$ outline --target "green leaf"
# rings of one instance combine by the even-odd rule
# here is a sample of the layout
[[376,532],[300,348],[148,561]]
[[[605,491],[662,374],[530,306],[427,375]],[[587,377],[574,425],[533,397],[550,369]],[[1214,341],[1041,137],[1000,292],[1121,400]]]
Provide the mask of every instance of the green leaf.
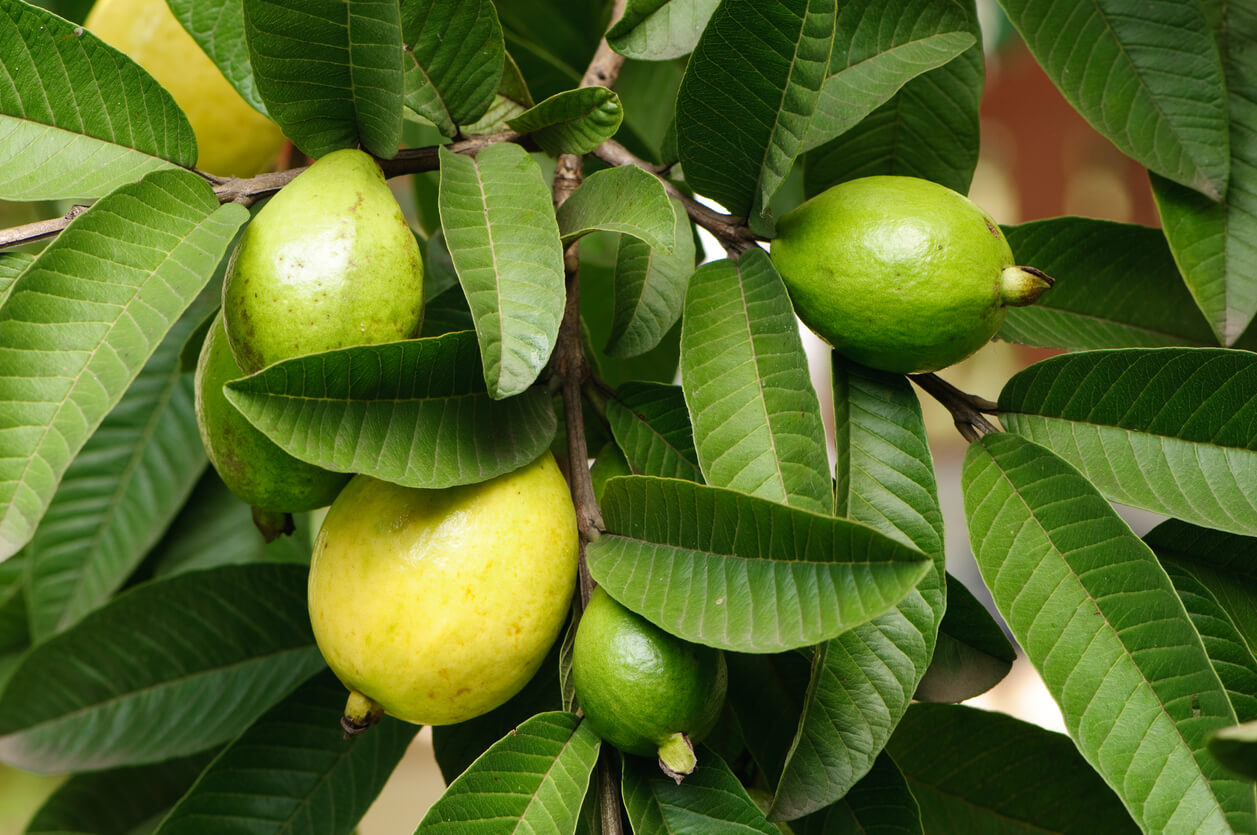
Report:
[[606,36],[608,45],[625,57],[645,61],[661,61],[684,56],[693,51],[711,16],[719,4],[719,0],[629,0],[621,18],[611,27]]
[[607,418],[616,441],[633,473],[670,478],[679,478],[701,483],[703,479],[694,447],[693,433],[681,388],[655,383],[630,382],[623,385],[607,404]]
[[246,37],[256,88],[271,116],[300,150],[315,159],[335,150],[362,146],[371,153],[386,160],[394,156],[401,142],[403,94],[403,40],[398,0],[311,0],[295,5],[276,0],[243,0]]
[[655,348],[680,318],[690,277],[695,269],[696,249],[688,215],[679,200],[670,200],[672,212],[674,245],[670,252],[661,251],[638,237],[621,235],[618,249],[614,282],[614,317],[606,353],[619,357],[635,357]]
[[1230,770],[1251,780],[1257,780],[1257,721],[1219,730],[1210,740],[1209,749],[1215,758]]
[[603,510],[607,531],[587,548],[590,573],[616,600],[671,633],[700,644],[742,652],[776,652],[824,641],[885,612],[910,592],[931,567],[922,554],[858,522],[810,512],[728,490],[677,480],[637,476],[612,480],[605,488]]
[[1223,349],[1161,348],[1084,352],[1051,358],[1018,373],[1006,384],[999,398],[1000,420],[1007,428],[1051,449],[1078,468],[1109,499],[1207,526],[1244,534],[1257,534],[1257,436],[1252,429],[1257,410],[1257,354]]
[[797,730],[810,680],[814,652],[803,650],[771,654],[724,653],[728,669],[727,706],[736,718],[742,741],[771,786],[779,781]]
[[534,382],[553,350],[565,302],[562,248],[548,188],[535,161],[518,144],[502,143],[483,149],[474,159],[440,150],[441,179],[439,201],[443,234],[475,321],[488,392],[496,400],[523,392]]
[[32,638],[37,641],[63,629],[104,603],[117,591],[169,525],[208,464],[196,424],[192,376],[181,372],[178,360],[183,343],[205,305],[195,305],[172,328],[126,393],[70,464],[27,550],[29,560],[28,597]]
[[892,8],[876,0],[856,0],[840,3],[838,31],[852,34],[837,41],[831,71],[855,66],[877,52],[879,44],[893,45],[898,39],[886,36],[885,20],[914,21],[924,32],[969,32],[975,43],[956,58],[903,84],[899,92],[839,137],[809,152],[804,159],[804,192],[810,197],[839,182],[877,174],[914,176],[932,180],[966,194],[976,165],[979,140],[979,105],[984,80],[982,37],[973,0],[899,0]]
[[1031,306],[1010,308],[998,335],[1003,339],[1037,346],[1082,349],[1211,345],[1216,343],[1206,321],[1198,314],[1159,229],[1084,218],[1056,218],[1003,228],[1018,263],[1035,266],[1057,280],[1051,291]]
[[1153,191],[1166,237],[1200,310],[1204,312],[1220,342],[1233,345],[1257,313],[1257,203],[1257,138],[1251,128],[1257,121],[1257,58],[1250,46],[1257,37],[1257,12],[1247,4],[1205,0],[1203,6],[1219,46],[1226,83],[1230,145],[1230,177],[1225,196],[1218,201],[1153,174]]
[[508,121],[509,127],[517,132],[530,134],[540,147],[551,154],[587,154],[618,131],[623,118],[623,109],[617,95],[607,87],[591,86],[566,91],[553,95]]
[[917,701],[942,702],[962,702],[990,690],[1008,674],[1016,657],[1016,652],[999,625],[985,608],[962,583],[948,573],[946,577],[947,587],[947,609],[939,628],[938,641],[929,667],[914,696]]
[[286,360],[224,387],[227,398],[262,432],[295,457],[332,471],[360,473],[410,487],[438,488],[484,481],[519,468],[537,458],[548,446],[555,432],[555,417],[547,394],[539,389],[499,402],[485,394],[474,334],[464,331],[438,337],[350,348]]
[[403,62],[405,69],[405,104],[435,125],[447,136],[456,136],[457,126],[470,125],[485,115],[493,103],[507,61],[501,26],[491,0],[452,3],[435,0],[407,0],[401,7],[402,34],[408,47]]
[[661,771],[657,763],[646,758],[623,756],[622,790],[623,800],[634,835],[670,835],[674,833],[703,833],[780,835],[779,831],[765,819],[764,815],[720,757],[707,748],[699,748],[697,768],[679,785]]
[[1111,790],[1087,764],[1067,737],[1003,714],[950,705],[916,705],[909,709],[887,747],[919,804],[926,832],[962,832],[977,835],[1003,835],[1057,833],[1077,835],[1133,833],[1139,831]]
[[605,442],[597,453],[594,461],[590,468],[591,478],[596,500],[601,503],[604,490],[607,483],[610,479],[622,476],[632,475],[633,473],[623,453],[613,440]]
[[339,833],[351,831],[371,805],[419,728],[388,716],[359,739],[346,740],[339,721],[345,708],[346,690],[330,672],[324,670],[262,716],[223,750],[160,824],[154,835],[183,835],[235,831],[258,833]]
[[[590,174],[557,211],[557,220],[564,247],[594,230],[618,232],[635,237],[650,247],[670,253],[676,245],[676,219],[662,181],[636,166],[629,165],[605,169]],[[690,233],[686,223],[686,237]]]
[[905,778],[888,755],[884,753],[878,755],[873,767],[852,789],[843,799],[808,817],[789,823],[793,835],[831,835],[835,833],[902,833],[906,835],[923,835],[920,811]]
[[0,307],[5,303],[14,282],[20,275],[35,259],[34,255],[22,252],[0,252]]
[[139,183],[123,186],[74,220],[14,283],[0,314],[0,364],[17,372],[0,379],[0,400],[8,404],[0,419],[0,558],[7,558],[30,539],[70,461],[129,386],[175,320],[205,286],[234,232],[249,214],[235,203],[220,207],[207,182],[189,172],[154,172]]
[[16,556],[0,565],[0,653],[24,650],[30,645],[26,596],[28,561],[26,552],[21,552]]
[[496,743],[449,786],[444,795],[429,809],[415,834],[446,831],[461,833],[572,832],[601,746],[601,740],[576,715],[562,711],[536,715]]
[[1217,46],[1200,4],[1158,0],[1140,4],[1097,2],[1090,0],[1003,0],[1002,6],[1049,77],[1073,107],[1120,150],[1153,171],[1218,200],[1227,190],[1228,166],[1227,104],[1224,79]]
[[266,114],[267,110],[256,88],[246,40],[243,4],[240,0],[166,0],[171,12],[213,62],[246,102],[261,113]]
[[1013,434],[995,433],[971,445],[964,462],[963,487],[971,542],[978,566],[998,608],[1061,709],[1067,729],[1085,758],[1112,786],[1137,822],[1152,831],[1250,831],[1257,823],[1253,788],[1225,773],[1205,750],[1212,731],[1235,723],[1235,713],[1192,622],[1155,557],[1082,474],[1048,450]]
[[832,376],[837,449],[836,494],[838,512],[876,528],[882,535],[914,547],[931,559],[924,577],[893,609],[819,647],[813,660],[811,682],[784,774],[778,783],[771,813],[775,819],[790,819],[816,811],[846,795],[874,765],[877,756],[912,699],[935,651],[936,636],[945,607],[943,526],[933,465],[919,403],[905,377],[863,368],[834,356]]
[[39,809],[25,829],[25,835],[130,835],[156,823],[193,783],[212,758],[212,754],[204,753],[160,763],[73,776],[58,788]]
[[827,75],[834,39],[836,13],[834,0],[725,0],[714,12],[691,57],[676,100],[678,150],[688,183],[697,191],[720,202],[734,215],[746,216],[763,211],[783,181],[801,148]]
[[509,53],[505,53],[505,63],[500,82],[489,107],[479,120],[465,127],[464,134],[487,134],[507,131],[509,121],[532,106],[534,102],[518,66]]
[[306,607],[306,568],[299,566],[257,564],[182,575],[137,586],[27,653],[0,698],[0,759],[23,769],[44,772],[91,770],[156,762],[210,748],[232,738],[323,665],[311,632]]
[[686,294],[681,339],[681,380],[693,424],[699,461],[707,482],[826,514],[834,507],[823,426],[800,335],[784,285],[764,250],[753,248],[736,261],[722,260],[703,265],[691,278]]
[[169,93],[130,59],[72,23],[19,0],[0,0],[0,200],[34,200],[100,197],[155,170],[195,164],[197,153],[192,127]]

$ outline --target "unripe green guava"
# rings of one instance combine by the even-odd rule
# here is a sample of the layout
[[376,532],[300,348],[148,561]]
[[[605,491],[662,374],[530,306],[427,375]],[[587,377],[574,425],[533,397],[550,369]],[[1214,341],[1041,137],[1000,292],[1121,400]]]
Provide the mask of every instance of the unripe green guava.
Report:
[[248,225],[234,253],[224,287],[223,302],[226,330],[233,354],[244,373],[252,373],[283,359],[350,346],[395,341],[417,335],[421,321],[423,268],[417,243],[376,162],[362,151],[347,149],[327,154],[278,192]]

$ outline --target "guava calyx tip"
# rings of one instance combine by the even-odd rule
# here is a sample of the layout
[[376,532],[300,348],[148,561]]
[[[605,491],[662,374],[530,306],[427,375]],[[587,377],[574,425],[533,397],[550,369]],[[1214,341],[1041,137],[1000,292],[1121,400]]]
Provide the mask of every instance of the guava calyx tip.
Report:
[[348,740],[364,732],[383,718],[384,711],[383,707],[363,694],[355,690],[351,690],[340,722],[344,735],[344,739]]
[[265,542],[270,543],[282,535],[292,535],[295,530],[294,520],[290,513],[265,510],[257,507],[252,507],[252,518],[255,526],[263,536]]
[[685,777],[693,772],[697,764],[697,760],[693,745],[688,736],[682,732],[676,732],[667,738],[658,748],[658,762],[662,771],[679,785]]
[[1006,306],[1027,306],[1034,303],[1049,289],[1054,285],[1055,280],[1041,270],[1027,266],[1009,266],[1001,272],[1001,303]]

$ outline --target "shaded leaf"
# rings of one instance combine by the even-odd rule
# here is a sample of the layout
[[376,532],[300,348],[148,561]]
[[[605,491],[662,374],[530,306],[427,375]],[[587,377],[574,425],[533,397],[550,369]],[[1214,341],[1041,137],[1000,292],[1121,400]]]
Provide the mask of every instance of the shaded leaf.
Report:
[[602,741],[573,713],[555,712],[536,715],[497,742],[454,782],[425,815],[415,834],[444,831],[490,833],[539,832],[573,832]]
[[[629,165],[600,170],[590,174],[557,211],[557,220],[564,246],[595,230],[618,232],[635,237],[650,247],[670,253],[676,245],[674,213],[661,180],[637,167]],[[690,232],[686,223],[686,236]]]
[[682,333],[681,381],[693,423],[698,458],[707,482],[827,514],[833,504],[819,403],[811,383],[807,360],[787,293],[766,252],[754,247],[737,261],[723,260],[704,265],[692,277],[686,294]]
[[9,298],[0,310],[0,364],[16,373],[0,378],[0,400],[9,404],[0,420],[0,559],[9,556],[30,538],[69,463],[108,412],[117,403],[174,322],[206,284],[233,234],[249,213],[237,204],[219,205],[206,181],[190,173],[174,171],[149,174],[142,182],[121,187],[74,220],[11,287]]
[[464,331],[438,337],[355,347],[285,360],[249,377],[227,384],[225,395],[255,426],[290,454],[328,470],[365,474],[405,486],[434,488],[481,482],[516,469],[536,459],[550,443],[555,431],[555,418],[547,394],[540,389],[498,402],[485,393],[474,334]]
[[399,6],[396,0],[307,0],[298,6],[277,0],[243,0],[246,39],[256,88],[271,116],[300,150],[317,159],[332,151],[361,145],[369,152],[386,160],[395,154],[401,141],[403,93],[403,42]]
[[591,86],[566,91],[553,95],[508,121],[508,126],[515,131],[529,134],[541,148],[552,154],[581,154],[588,153],[615,134],[623,120],[623,109],[617,95],[609,87]]
[[751,755],[771,785],[775,785],[779,780],[788,757],[802,712],[811,676],[812,654],[805,650],[770,654],[724,653],[729,670],[727,704],[737,718],[741,737]]
[[548,360],[555,342],[565,300],[562,248],[548,188],[535,161],[518,144],[502,143],[483,149],[474,159],[442,150],[439,203],[444,237],[475,320],[488,392],[495,400],[519,393],[532,384]]
[[838,833],[902,833],[906,835],[919,835],[924,832],[918,805],[903,775],[888,755],[881,752],[870,770],[844,798],[818,812],[789,824],[793,835],[834,835]]
[[779,835],[779,831],[765,819],[764,814],[750,797],[726,764],[710,749],[699,748],[697,768],[679,785],[661,771],[657,763],[646,758],[623,756],[622,792],[624,804],[635,835],[669,835],[680,832],[761,833],[765,835]]
[[695,268],[696,252],[689,218],[680,202],[674,199],[670,203],[673,213],[673,246],[670,252],[660,251],[638,237],[621,235],[617,255],[614,284],[614,319],[606,350],[610,355],[624,357],[638,356],[656,347],[670,329],[680,320],[689,279]]
[[979,569],[1000,611],[1062,711],[1065,724],[1083,756],[1112,786],[1137,822],[1147,830],[1247,831],[1257,824],[1253,789],[1224,772],[1204,748],[1210,733],[1235,722],[1235,714],[1196,630],[1153,554],[1079,472],[1051,452],[1016,435],[996,432],[971,445],[964,461],[963,486],[970,538]]
[[20,552],[15,557],[0,564],[0,653],[26,649],[30,643],[26,597],[28,559],[25,552]]
[[1211,527],[1252,535],[1257,529],[1257,354],[1234,350],[1159,348],[1075,353],[1043,361],[1013,376],[1000,394],[1000,421],[1008,428],[1052,450],[1079,469],[1109,499]]
[[134,62],[73,23],[19,0],[0,1],[0,200],[33,200],[101,197],[123,184],[138,180],[151,171],[195,164],[197,152],[192,128],[170,94]]
[[1257,780],[1257,720],[1228,728],[1224,728],[1215,733],[1209,744],[1209,751],[1228,769],[1251,780]]
[[607,418],[616,441],[633,473],[670,478],[680,478],[701,483],[703,479],[694,447],[693,434],[682,391],[679,387],[659,384],[630,382],[623,385],[607,404]]
[[699,644],[743,652],[774,652],[808,645],[827,639],[885,612],[911,590],[931,566],[922,554],[859,523],[805,511],[728,490],[677,480],[636,476],[609,481],[604,493],[603,512],[608,532],[589,545],[587,553],[591,575],[619,602],[671,633]]
[[208,572],[181,575],[137,586],[27,653],[0,698],[0,759],[31,771],[56,772],[98,769],[155,762],[207,749],[232,738],[324,664],[312,636],[306,608],[306,570],[303,566],[255,565],[222,567]]
[[1008,674],[1016,657],[1016,652],[999,625],[985,608],[962,583],[948,573],[946,577],[947,589],[947,609],[940,625],[938,639],[932,660],[914,695],[915,700],[934,702],[962,702],[990,690]]
[[167,4],[174,15],[246,102],[261,113],[266,114],[266,107],[256,89],[245,34],[243,3],[239,0],[167,0]]
[[491,0],[475,0],[471,2],[445,3],[434,0],[407,0],[401,7],[402,33],[408,48],[403,62],[405,70],[406,105],[441,129],[448,136],[456,135],[456,126],[472,124],[486,114],[494,100],[505,67],[506,52],[500,23]]
[[483,134],[508,131],[508,124],[511,119],[533,106],[534,102],[519,67],[509,53],[505,53],[505,64],[498,88],[489,107],[479,120],[466,126],[464,132],[468,134]]
[[686,55],[694,49],[712,14],[719,4],[719,0],[633,0],[627,3],[622,17],[613,24],[606,36],[608,44],[624,57],[647,61],[661,61]]

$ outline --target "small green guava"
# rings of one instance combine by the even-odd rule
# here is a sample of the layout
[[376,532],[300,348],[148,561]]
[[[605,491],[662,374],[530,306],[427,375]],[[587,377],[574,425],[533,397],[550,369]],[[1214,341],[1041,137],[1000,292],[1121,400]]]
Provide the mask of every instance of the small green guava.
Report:
[[838,352],[861,364],[891,372],[912,373],[938,370],[968,357],[993,338],[1004,320],[1007,307],[1032,304],[1053,284],[1052,279],[1034,268],[1015,265],[1009,244],[993,219],[963,195],[928,180],[902,176],[873,176],[841,183],[808,200],[781,218],[769,251],[800,319]]

